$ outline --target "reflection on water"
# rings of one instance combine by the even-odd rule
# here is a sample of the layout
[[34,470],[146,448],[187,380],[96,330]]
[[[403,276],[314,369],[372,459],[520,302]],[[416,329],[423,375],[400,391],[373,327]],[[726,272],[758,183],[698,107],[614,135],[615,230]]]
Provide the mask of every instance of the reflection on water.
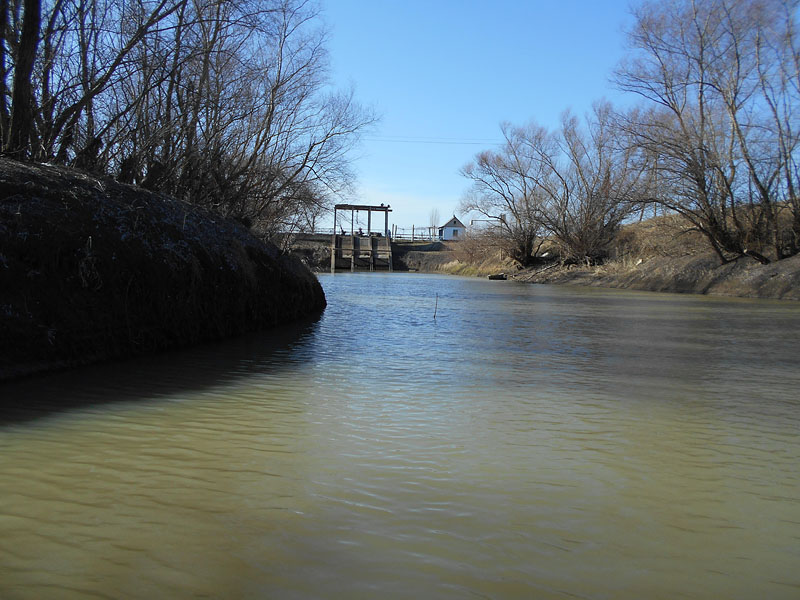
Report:
[[792,303],[717,299],[541,286],[408,274],[341,274],[321,277],[330,303],[321,320],[280,332],[165,355],[0,385],[0,598],[311,597],[554,598],[797,598],[800,594],[800,373],[797,368],[800,306]]

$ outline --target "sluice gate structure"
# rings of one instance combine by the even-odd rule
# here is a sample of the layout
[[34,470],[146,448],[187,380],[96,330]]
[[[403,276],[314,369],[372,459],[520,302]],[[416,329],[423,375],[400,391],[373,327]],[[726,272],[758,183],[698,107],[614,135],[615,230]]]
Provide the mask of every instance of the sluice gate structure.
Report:
[[[388,214],[391,210],[390,206],[383,206],[339,204],[334,206],[334,231],[331,241],[331,262],[330,266],[332,274],[338,270],[366,270],[370,271],[383,270],[393,271],[391,237],[388,224]],[[382,233],[372,231],[372,212],[384,212],[385,225]],[[355,230],[355,212],[367,211],[367,232],[361,229]],[[350,232],[346,233],[344,227],[338,221],[338,211],[351,211]]]

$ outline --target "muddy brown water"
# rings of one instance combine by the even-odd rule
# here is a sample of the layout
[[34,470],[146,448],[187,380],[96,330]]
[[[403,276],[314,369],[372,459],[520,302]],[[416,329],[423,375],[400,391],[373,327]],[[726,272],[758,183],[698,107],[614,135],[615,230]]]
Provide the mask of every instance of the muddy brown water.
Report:
[[430,275],[374,273],[321,276],[330,304],[319,320],[268,334],[153,357],[0,384],[0,598],[774,598],[800,598],[800,303],[695,297],[534,285]]

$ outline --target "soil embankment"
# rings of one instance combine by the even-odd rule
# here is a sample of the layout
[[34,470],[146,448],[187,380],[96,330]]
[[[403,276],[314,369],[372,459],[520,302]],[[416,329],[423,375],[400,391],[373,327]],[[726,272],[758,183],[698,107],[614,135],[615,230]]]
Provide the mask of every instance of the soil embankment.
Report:
[[514,280],[535,283],[568,284],[663,292],[705,294],[723,296],[800,300],[800,255],[762,266],[754,260],[745,258],[722,265],[713,253],[676,257],[653,257],[638,264],[615,262],[595,267],[570,266],[540,267],[518,272],[513,276]]
[[241,225],[162,195],[59,167],[20,163],[0,158],[0,379],[44,370],[151,352],[267,328],[319,312],[326,304],[320,282],[298,260],[281,254],[275,246],[262,242]]
[[454,261],[454,255],[450,248],[441,242],[433,241],[429,242],[393,242],[393,269],[401,271],[418,271],[433,272],[441,269],[446,264]]
[[417,270],[481,276],[503,272],[511,279],[524,282],[581,285],[650,291],[777,299],[800,300],[800,255],[765,265],[746,257],[723,265],[709,249],[707,241],[697,232],[689,228],[678,216],[657,217],[624,226],[612,244],[610,260],[599,266],[563,265],[551,249],[536,266],[521,270],[507,259],[501,259],[500,254],[483,240],[466,240],[449,243],[444,249],[432,249],[425,258],[416,260]]
[[397,243],[393,245],[394,251],[394,270],[406,270],[467,276],[484,276],[501,272],[510,272],[514,270],[513,262],[507,259],[501,259],[499,251],[475,252],[464,252],[465,244],[461,242],[420,242],[416,243]]

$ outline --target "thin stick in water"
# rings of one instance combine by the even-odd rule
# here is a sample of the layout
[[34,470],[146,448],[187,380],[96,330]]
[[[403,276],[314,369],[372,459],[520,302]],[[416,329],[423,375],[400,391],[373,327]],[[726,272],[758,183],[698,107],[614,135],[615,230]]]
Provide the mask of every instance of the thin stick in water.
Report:
[[436,299],[434,315],[433,317],[435,321],[436,318],[437,311],[438,309],[438,292],[436,295]]

